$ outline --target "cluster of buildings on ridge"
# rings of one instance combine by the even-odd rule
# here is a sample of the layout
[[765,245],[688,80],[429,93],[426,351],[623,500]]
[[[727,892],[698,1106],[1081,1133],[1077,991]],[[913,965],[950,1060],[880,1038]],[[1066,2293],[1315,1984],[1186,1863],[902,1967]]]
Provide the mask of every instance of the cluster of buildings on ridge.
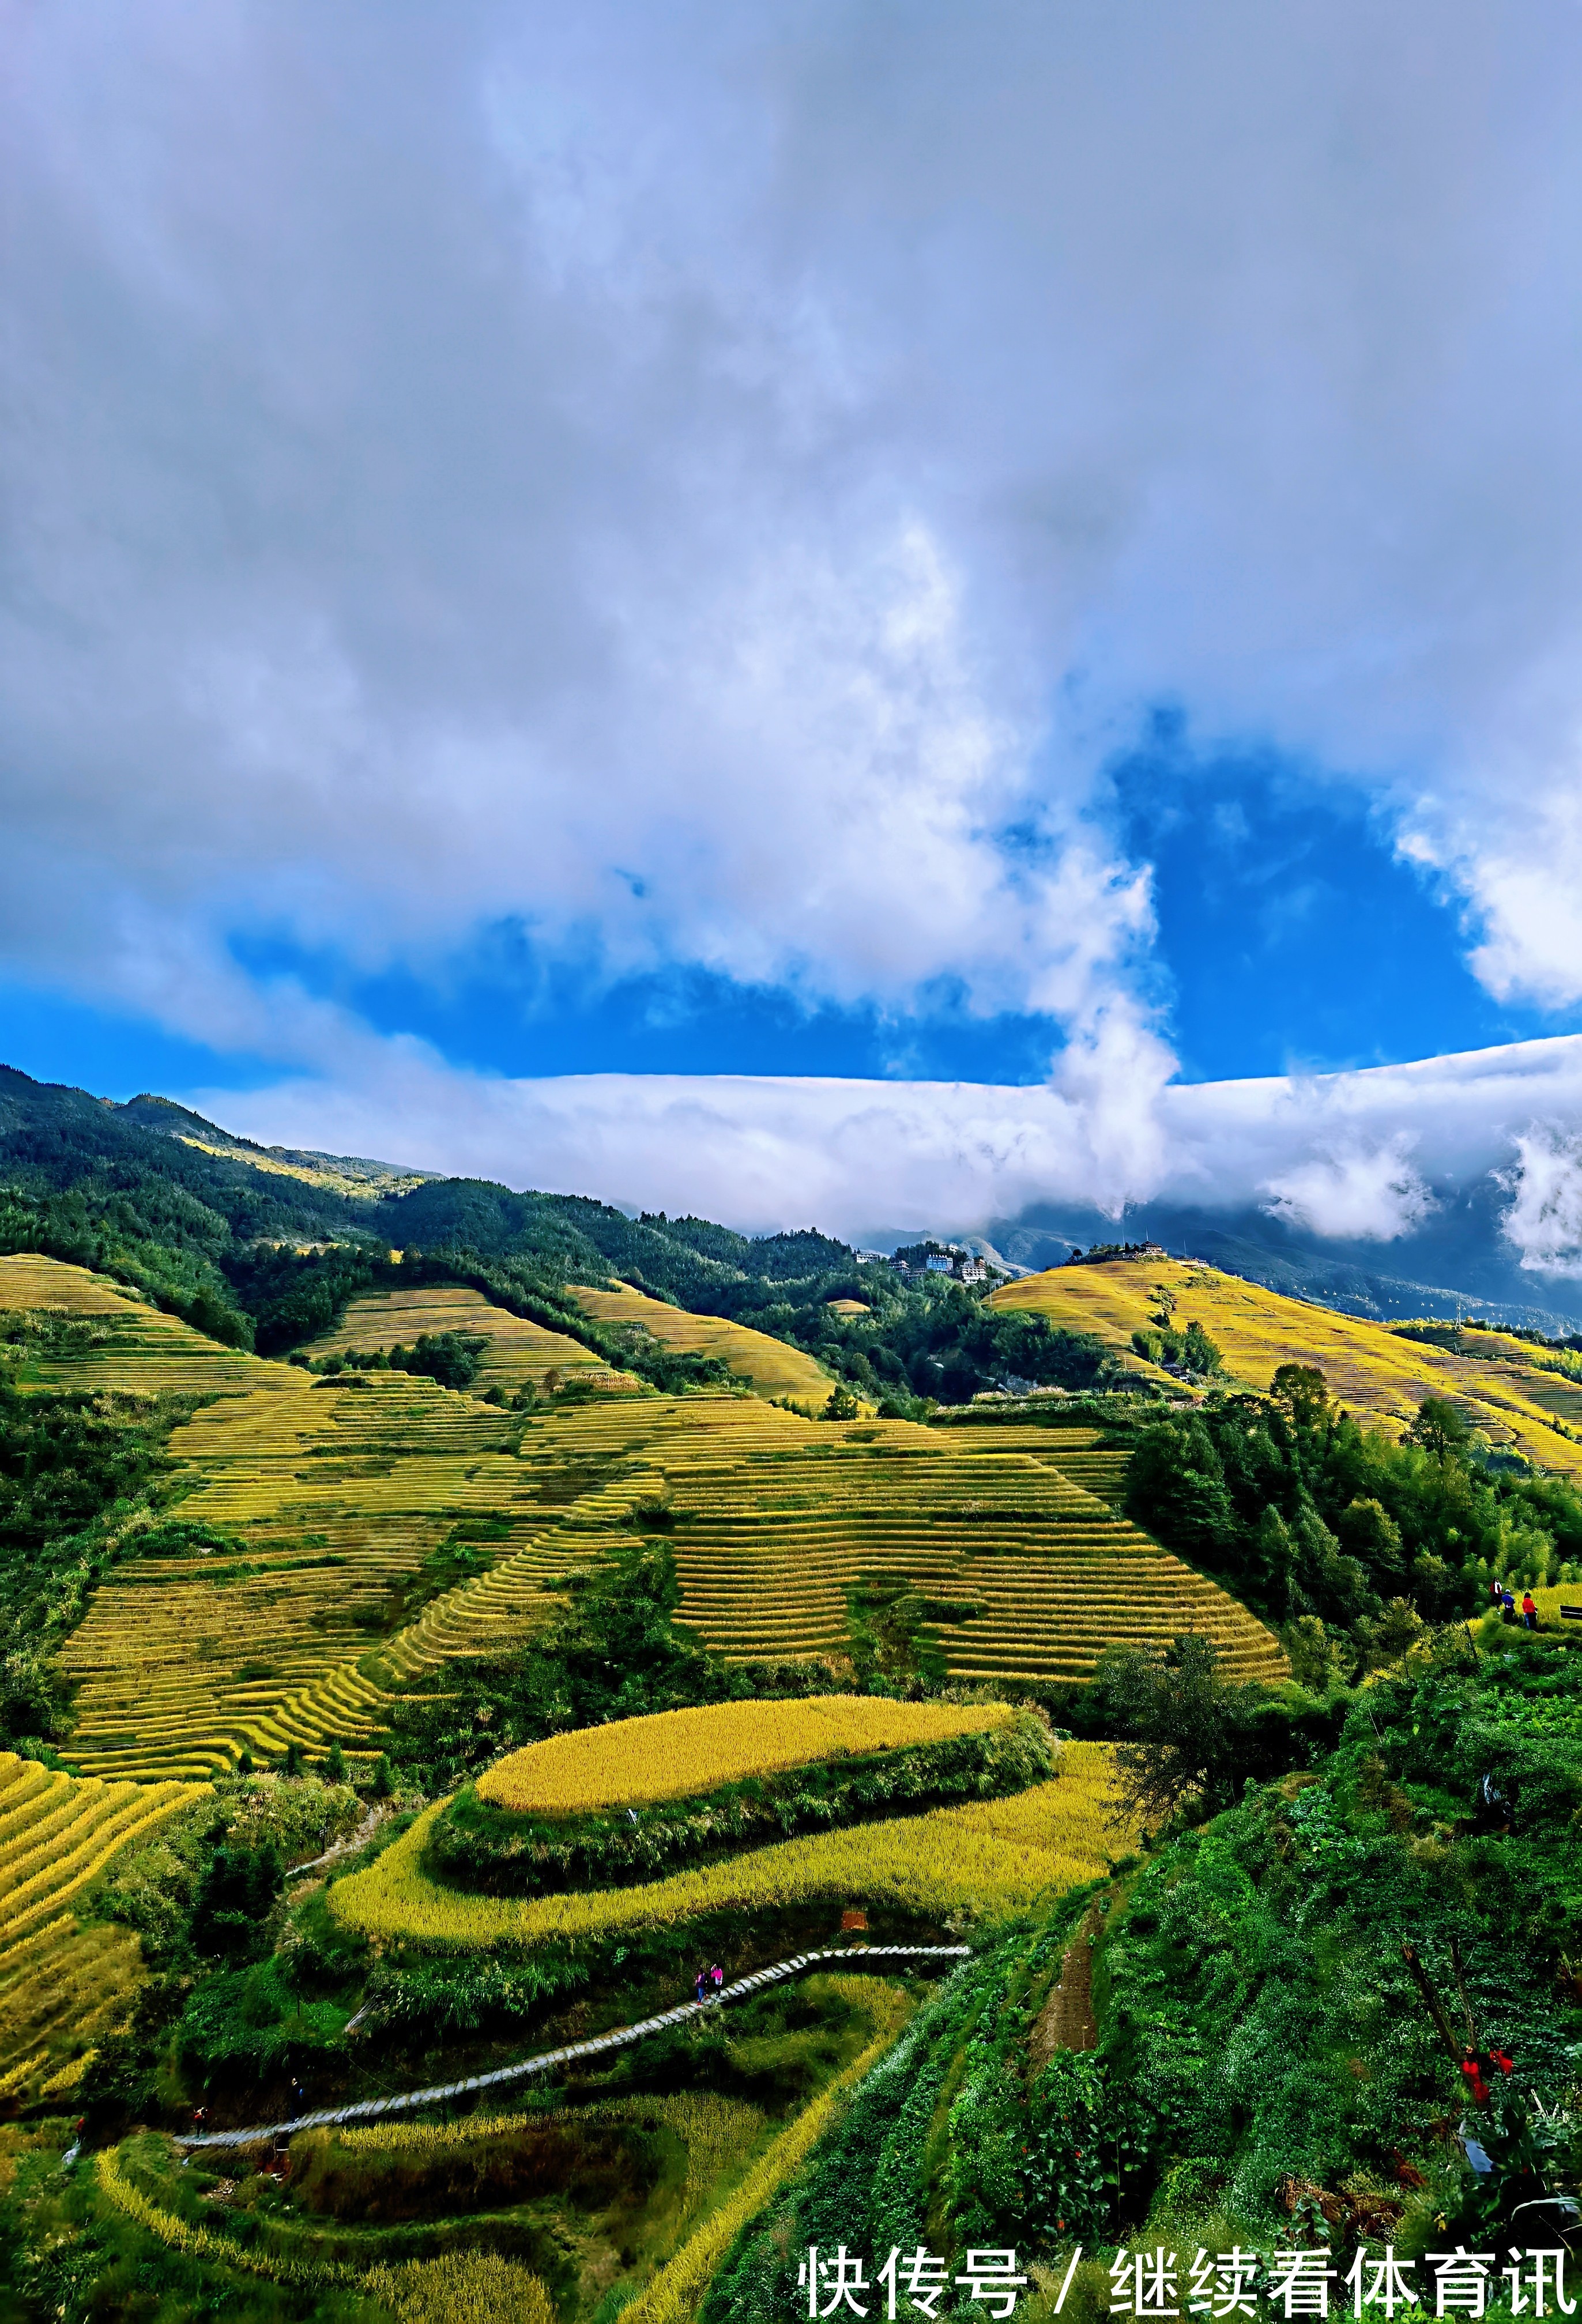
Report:
[[930,1240],[898,1249],[893,1255],[866,1250],[856,1254],[861,1260],[888,1265],[904,1280],[942,1277],[970,1285],[1000,1277],[1001,1270],[994,1268],[981,1256],[958,1245]]

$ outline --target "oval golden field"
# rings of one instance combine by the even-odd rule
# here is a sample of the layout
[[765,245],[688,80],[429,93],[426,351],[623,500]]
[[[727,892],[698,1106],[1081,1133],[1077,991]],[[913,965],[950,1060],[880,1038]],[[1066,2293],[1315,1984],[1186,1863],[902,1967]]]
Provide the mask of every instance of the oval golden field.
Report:
[[563,1816],[687,1796],[721,1784],[832,1757],[938,1741],[1007,1724],[1013,1713],[1003,1704],[965,1706],[895,1702],[874,1698],[827,1696],[790,1702],[754,1701],[662,1713],[575,1731],[526,1747],[489,1768],[476,1784],[480,1796],[514,1812]]
[[1133,1844],[1131,1831],[1112,1822],[1110,1746],[1072,1741],[1062,1745],[1059,1775],[1013,1796],[798,1838],[630,1887],[527,1898],[474,1895],[439,1886],[421,1862],[429,1830],[444,1803],[430,1807],[371,1865],[334,1883],[328,1895],[335,1918],[360,1934],[459,1950],[605,1941],[643,1927],[678,1926],[700,1914],[726,1912],[745,1915],[817,1902],[894,1906],[942,1922],[954,1914],[990,1918],[1031,1911],[1103,1871],[1115,1849]]

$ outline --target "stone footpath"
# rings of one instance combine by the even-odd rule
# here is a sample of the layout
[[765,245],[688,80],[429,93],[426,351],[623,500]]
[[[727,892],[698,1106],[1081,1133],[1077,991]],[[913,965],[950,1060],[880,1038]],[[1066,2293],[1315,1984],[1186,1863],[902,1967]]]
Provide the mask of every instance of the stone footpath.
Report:
[[807,1969],[830,1962],[863,1969],[889,1961],[966,1959],[969,1946],[879,1946],[822,1950],[799,1954],[723,1987],[717,2000],[682,2005],[668,2012],[583,2042],[562,2046],[487,2073],[387,2098],[306,2114],[286,2120],[211,2133],[179,2135],[176,2143],[191,2151],[273,2142],[302,2130],[370,2120],[457,2099],[636,2042],[647,2034],[708,2014],[721,2004],[736,2001]]

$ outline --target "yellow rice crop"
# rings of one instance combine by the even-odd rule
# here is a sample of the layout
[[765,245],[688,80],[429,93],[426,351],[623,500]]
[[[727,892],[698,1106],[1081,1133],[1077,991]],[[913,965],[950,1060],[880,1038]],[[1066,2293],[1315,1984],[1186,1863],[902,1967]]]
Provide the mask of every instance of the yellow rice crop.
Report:
[[225,2234],[194,2225],[153,2202],[125,2173],[118,2150],[106,2149],[97,2158],[97,2179],[101,2196],[162,2243],[201,2261],[227,2264],[303,2289],[356,2286],[392,2311],[399,2324],[494,2324],[507,2315],[524,2324],[554,2324],[554,2310],[543,2282],[519,2264],[490,2253],[458,2251],[430,2260],[377,2265],[360,2276],[346,2264],[282,2257],[256,2246],[246,2246]]
[[762,1397],[791,1398],[812,1414],[822,1411],[835,1382],[806,1351],[729,1319],[699,1315],[651,1297],[623,1283],[602,1287],[571,1286],[571,1296],[595,1320],[644,1331],[666,1347],[681,1352],[719,1357]]
[[434,2259],[376,2265],[362,2278],[362,2290],[391,2310],[399,2324],[499,2324],[509,2318],[515,2324],[555,2324],[555,2311],[544,2283],[518,2263],[487,2252],[457,2251]]
[[437,1804],[369,1868],[336,1884],[328,1893],[332,1909],[347,1925],[375,1937],[406,1937],[453,1948],[597,1938],[640,1925],[673,1924],[708,1912],[756,1910],[822,1899],[892,1904],[939,1920],[956,1913],[995,1914],[1024,1911],[1103,1870],[1114,1840],[1106,1822],[1110,1755],[1104,1745],[1072,1743],[1063,1747],[1059,1776],[1013,1797],[792,1840],[664,1879],[623,1888],[520,1900],[468,1895],[439,1887],[422,1870],[421,1854]]
[[132,2218],[162,2243],[199,2260],[225,2262],[250,2272],[311,2289],[354,2280],[352,2271],[336,2263],[281,2259],[255,2247],[250,2249],[221,2233],[191,2224],[153,2202],[125,2173],[119,2149],[103,2149],[97,2157],[96,2172],[99,2192],[112,2206]]
[[1131,1351],[1131,1333],[1150,1323],[1156,1286],[1164,1285],[1175,1297],[1174,1326],[1198,1320],[1222,1351],[1227,1371],[1236,1379],[1265,1391],[1277,1367],[1287,1361],[1322,1369],[1333,1394],[1361,1421],[1397,1434],[1428,1394],[1449,1396],[1495,1443],[1507,1445],[1547,1467],[1582,1472],[1582,1450],[1554,1428],[1555,1412],[1576,1408],[1566,1382],[1518,1358],[1505,1358],[1490,1334],[1490,1351],[1461,1354],[1399,1337],[1385,1325],[1315,1306],[1196,1262],[1153,1259],[1060,1267],[1004,1286],[990,1296],[993,1308],[1037,1312],[1054,1326],[1096,1333],[1139,1371],[1154,1370]]
[[876,1978],[832,1978],[832,1986],[869,2010],[875,2029],[874,2038],[856,2059],[803,2110],[750,2170],[733,2196],[708,2217],[685,2246],[624,2312],[634,2324],[687,2324],[741,2227],[759,2211],[806,2159],[842,2108],[847,2096],[893,2043],[911,2014],[911,2005],[904,1991]]
[[937,1741],[1006,1724],[1013,1714],[1004,1705],[959,1706],[896,1702],[873,1698],[827,1696],[786,1702],[753,1701],[666,1712],[574,1731],[526,1747],[494,1765],[478,1782],[481,1795],[513,1811],[564,1815],[690,1795],[726,1783],[828,1758]]

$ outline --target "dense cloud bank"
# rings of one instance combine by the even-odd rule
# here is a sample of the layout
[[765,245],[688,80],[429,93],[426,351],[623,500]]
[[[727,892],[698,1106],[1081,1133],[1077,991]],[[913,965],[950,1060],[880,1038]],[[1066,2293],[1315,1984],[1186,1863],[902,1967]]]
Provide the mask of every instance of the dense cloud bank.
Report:
[[[238,933],[425,977],[502,923],[596,978],[671,964],[903,1012],[944,981],[969,1009],[1046,1010],[1081,1039],[1143,1010],[1150,884],[1116,833],[1106,770],[1161,700],[1180,708],[1192,742],[1264,745],[1375,800],[1384,831],[1468,903],[1478,965],[1492,990],[1564,1003],[1582,995],[1577,356],[1580,14],[1559,0],[1120,6],[585,5],[100,0],[7,14],[5,386],[0,967],[310,1071],[331,1067],[323,1012],[263,988],[238,961]],[[842,1160],[911,1120],[920,1167],[1037,1177],[1108,1134],[1055,1090],[1042,1098],[744,1096],[725,1131],[777,1208],[780,1160],[833,1103]],[[1411,1159],[1297,1160],[1278,1200],[1373,1217],[1411,1203]],[[531,1101],[578,1153],[606,1104],[597,1090]],[[659,1090],[638,1117],[677,1120],[696,1100]]]
[[458,1075],[414,1052],[357,1094],[306,1083],[199,1098],[204,1111],[263,1140],[385,1155],[394,1160],[677,1213],[695,1212],[756,1230],[811,1224],[859,1238],[881,1221],[971,1228],[1051,1204],[1122,1214],[1126,1204],[1162,1204],[1232,1213],[1254,1205],[1321,1240],[1395,1245],[1430,1221],[1446,1193],[1498,1175],[1505,1243],[1526,1272],[1582,1276],[1582,1036],[1337,1076],[1180,1086],[1148,1078],[1145,1059],[1092,1059],[1047,1088],[738,1077],[597,1076],[513,1083]]

